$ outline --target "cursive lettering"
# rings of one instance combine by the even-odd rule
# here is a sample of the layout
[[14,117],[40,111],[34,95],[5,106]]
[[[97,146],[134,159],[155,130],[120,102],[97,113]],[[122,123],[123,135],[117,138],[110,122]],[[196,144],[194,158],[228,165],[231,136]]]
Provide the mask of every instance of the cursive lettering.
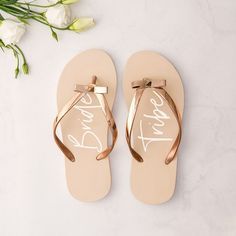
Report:
[[81,136],[81,140],[76,139],[73,135],[69,134],[68,137],[69,141],[73,144],[74,147],[88,149],[92,149],[97,151],[98,153],[102,151],[102,144],[100,140],[93,130],[92,131],[91,124],[92,124],[94,120],[94,116],[93,111],[95,109],[102,109],[101,105],[91,105],[93,101],[90,95],[86,94],[80,101],[80,104],[74,106],[74,110],[75,108],[79,113],[83,117],[78,119],[80,123],[82,131],[83,130],[84,131]]
[[[153,91],[155,98],[150,98],[150,102],[154,107],[152,114],[143,114],[144,120],[141,119],[139,123],[140,127],[140,136],[138,136],[138,139],[140,139],[142,143],[144,151],[146,152],[148,148],[149,145],[154,142],[163,141],[172,141],[173,139],[169,137],[164,137],[164,132],[160,129],[165,126],[165,120],[171,119],[170,118],[162,109],[161,111],[162,106],[163,108],[164,102],[161,96],[155,91]],[[148,125],[151,126],[152,130],[152,135],[153,136],[149,137],[144,134],[144,130],[143,127],[144,125],[146,130]]]

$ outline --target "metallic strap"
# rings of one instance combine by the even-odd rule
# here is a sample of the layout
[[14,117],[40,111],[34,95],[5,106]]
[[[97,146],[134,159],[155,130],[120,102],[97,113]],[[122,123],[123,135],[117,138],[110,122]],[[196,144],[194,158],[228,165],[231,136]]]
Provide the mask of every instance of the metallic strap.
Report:
[[64,106],[55,118],[53,126],[53,133],[55,142],[64,154],[70,161],[75,162],[75,157],[73,153],[69,150],[69,148],[64,145],[57,135],[57,130],[58,126],[61,121],[78,102],[89,92],[93,92],[98,100],[102,108],[102,110],[108,124],[110,130],[112,134],[112,144],[109,146],[107,148],[97,155],[96,159],[99,160],[106,158],[110,153],[113,149],[117,138],[118,133],[114,119],[104,94],[108,92],[108,88],[106,87],[97,86],[96,83],[97,77],[93,75],[91,84],[87,85],[76,85],[74,91],[77,92]]
[[132,155],[138,162],[142,162],[144,161],[140,154],[136,152],[132,146],[131,142],[131,138],[133,126],[134,121],[138,107],[140,101],[144,91],[147,88],[153,88],[167,103],[171,109],[176,119],[178,124],[179,130],[178,134],[172,146],[170,151],[167,156],[165,160],[165,164],[169,164],[175,157],[178,150],[180,144],[182,131],[181,122],[181,117],[175,104],[172,98],[171,97],[164,88],[166,85],[166,80],[152,79],[144,78],[144,79],[132,82],[132,86],[135,90],[135,91],[130,107],[127,121],[126,126],[126,138],[130,151]]

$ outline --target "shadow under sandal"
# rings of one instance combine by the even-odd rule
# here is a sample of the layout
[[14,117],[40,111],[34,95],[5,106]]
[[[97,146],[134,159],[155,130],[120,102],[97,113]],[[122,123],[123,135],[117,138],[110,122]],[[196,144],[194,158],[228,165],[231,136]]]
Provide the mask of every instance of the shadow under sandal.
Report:
[[[117,129],[111,111],[115,97],[116,87],[116,73],[114,65],[108,54],[101,50],[92,49],[84,52],[78,55],[67,64],[63,71],[59,81],[57,97],[59,114],[55,117],[53,132],[55,141],[58,146],[65,155],[65,164],[66,176],[68,188],[73,197],[82,201],[95,201],[102,198],[109,192],[111,184],[111,174],[109,160],[108,156],[111,152],[115,144],[117,137]],[[108,131],[111,131],[112,140],[111,145],[108,144]],[[61,128],[62,140],[58,137],[57,131],[60,124]]]
[[152,204],[159,204],[168,201],[172,196],[174,192],[176,180],[177,159],[176,156],[181,139],[181,121],[183,112],[184,100],[184,95],[183,86],[179,74],[173,65],[167,59],[155,52],[149,51],[143,51],[135,54],[129,58],[125,71],[123,84],[125,97],[129,110],[126,128],[126,138],[130,151],[133,156],[131,170],[131,188],[133,193],[137,199],[145,203]]

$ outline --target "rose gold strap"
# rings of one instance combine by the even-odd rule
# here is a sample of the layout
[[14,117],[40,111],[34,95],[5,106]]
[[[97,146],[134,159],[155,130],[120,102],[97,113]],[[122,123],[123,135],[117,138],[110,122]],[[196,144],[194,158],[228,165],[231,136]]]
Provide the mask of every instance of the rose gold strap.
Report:
[[131,143],[131,139],[133,124],[138,107],[140,101],[144,91],[147,88],[154,88],[157,93],[165,100],[171,109],[176,119],[178,124],[179,130],[178,134],[172,146],[170,151],[167,156],[164,162],[168,165],[175,157],[178,150],[181,139],[182,128],[181,125],[181,118],[177,108],[174,102],[171,97],[164,88],[166,85],[166,80],[157,80],[145,78],[142,80],[140,80],[132,82],[132,88],[136,89],[130,106],[128,117],[126,125],[126,138],[130,151],[132,155],[137,161],[142,162],[144,161],[142,157],[134,150]]
[[137,161],[142,162],[143,162],[143,158],[132,148],[131,139],[133,124],[136,114],[139,103],[144,90],[144,88],[140,88],[135,90],[135,93],[131,102],[131,103],[130,107],[126,124],[126,138],[129,149],[132,155]]
[[73,162],[75,161],[75,158],[73,154],[63,143],[59,138],[57,135],[57,128],[59,124],[61,121],[65,116],[77,103],[85,94],[86,93],[78,93],[75,95],[69,100],[58,114],[55,119],[53,125],[53,131],[54,139],[56,143],[61,150],[68,159]]
[[109,108],[109,106],[103,93],[107,93],[108,91],[107,87],[103,87],[97,86],[96,85],[97,76],[93,76],[92,81],[92,83],[88,85],[76,85],[75,90],[73,91],[77,92],[65,105],[61,110],[56,117],[54,121],[53,127],[53,131],[54,139],[56,143],[61,150],[68,159],[73,162],[75,161],[75,158],[73,154],[69,149],[69,148],[64,145],[57,135],[57,130],[58,126],[61,121],[76,104],[89,92],[94,92],[102,108],[102,110],[108,124],[110,130],[112,134],[112,144],[109,146],[107,148],[97,155],[96,159],[99,160],[106,158],[110,153],[114,147],[117,137],[118,133],[114,119],[112,115],[112,113]]
[[103,112],[109,127],[110,131],[112,135],[112,144],[110,145],[104,150],[99,154],[97,155],[96,159],[99,160],[106,158],[111,152],[113,149],[117,139],[118,133],[118,132],[113,116],[106,99],[104,95],[105,94],[97,93],[95,94],[102,108],[102,110]]

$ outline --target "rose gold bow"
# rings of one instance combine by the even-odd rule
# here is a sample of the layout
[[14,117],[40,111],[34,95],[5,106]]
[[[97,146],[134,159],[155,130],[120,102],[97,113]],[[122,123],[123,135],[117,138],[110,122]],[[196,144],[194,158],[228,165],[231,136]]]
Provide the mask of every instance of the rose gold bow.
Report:
[[162,79],[163,80],[155,79],[157,80],[147,78],[143,78],[145,79],[133,81],[131,84],[132,88],[136,89],[153,88],[162,88],[166,86],[166,80]]

